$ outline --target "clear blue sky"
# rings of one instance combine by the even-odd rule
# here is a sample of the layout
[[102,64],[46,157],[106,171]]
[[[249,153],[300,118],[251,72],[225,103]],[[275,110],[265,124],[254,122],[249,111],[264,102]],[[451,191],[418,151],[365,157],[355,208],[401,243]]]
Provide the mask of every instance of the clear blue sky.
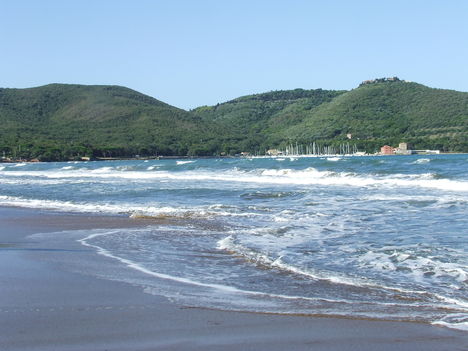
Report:
[[433,87],[468,91],[468,1],[460,0],[387,0],[350,1],[316,0],[247,0],[226,1],[220,0],[129,0],[125,1],[113,0],[0,0],[0,87],[24,88],[52,83],[113,84],[126,86],[186,110],[202,105],[211,105],[243,95],[274,90],[301,88],[352,89],[365,79],[395,75]]

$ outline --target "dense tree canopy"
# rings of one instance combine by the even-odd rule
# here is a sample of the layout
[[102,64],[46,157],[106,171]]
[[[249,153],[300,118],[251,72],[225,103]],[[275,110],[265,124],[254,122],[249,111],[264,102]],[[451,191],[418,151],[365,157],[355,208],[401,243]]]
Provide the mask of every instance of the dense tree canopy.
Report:
[[347,135],[352,133],[352,141],[362,150],[373,152],[384,144],[395,145],[402,141],[410,142],[417,148],[429,148],[450,151],[468,152],[468,93],[428,88],[423,85],[396,80],[375,80],[350,91],[308,90],[298,89],[245,96],[214,106],[203,106],[190,111],[184,111],[127,88],[116,86],[92,86],[55,84],[29,89],[0,89],[0,151],[9,157],[48,160],[64,160],[85,157],[121,157],[171,155],[186,156],[201,156],[239,153],[243,151],[264,153],[266,149],[284,146],[289,143],[305,143],[318,142],[331,145],[348,140]]

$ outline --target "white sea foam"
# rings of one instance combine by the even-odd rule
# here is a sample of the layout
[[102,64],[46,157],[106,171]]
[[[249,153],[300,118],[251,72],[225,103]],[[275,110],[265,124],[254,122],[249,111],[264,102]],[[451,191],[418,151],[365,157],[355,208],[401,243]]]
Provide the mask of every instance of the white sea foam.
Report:
[[[0,194],[17,196],[0,196],[0,205],[46,208],[61,211],[121,214],[134,217],[170,218],[170,221],[153,221],[162,231],[127,237],[127,229],[114,237],[89,239],[87,243],[99,246],[153,273],[163,273],[204,284],[216,283],[236,287],[231,306],[262,309],[269,303],[280,311],[308,313],[318,306],[329,315],[338,311],[351,316],[374,313],[376,317],[408,318],[462,325],[466,320],[442,319],[443,314],[468,311],[468,302],[463,295],[468,281],[468,269],[462,246],[462,236],[465,222],[464,211],[468,204],[467,179],[460,164],[439,174],[430,163],[424,174],[418,174],[422,167],[387,158],[385,162],[395,164],[400,173],[364,159],[362,167],[348,159],[339,165],[319,161],[317,168],[311,168],[316,160],[302,160],[293,164],[287,156],[282,164],[269,160],[257,160],[258,164],[250,164],[251,160],[198,160],[196,171],[180,166],[174,170],[176,160],[164,160],[150,165],[141,162],[95,162],[88,165],[42,164],[25,167],[0,169]],[[224,296],[204,285],[195,285],[187,281],[193,287],[179,286],[174,293],[184,298],[198,296],[212,308],[217,302],[210,303],[211,296]],[[159,244],[181,247],[179,261],[192,266],[172,267],[171,258],[157,253]],[[316,301],[328,296],[331,300],[352,299],[347,306],[295,302],[290,299],[308,299]],[[151,282],[151,278],[135,273],[126,275],[119,272],[115,276]],[[172,283],[156,280],[165,293],[171,294]],[[174,223],[188,230],[167,235]],[[408,306],[393,310],[373,305],[386,304]],[[205,264],[212,256],[216,263],[214,269]],[[250,285],[248,279],[257,274],[259,279]],[[209,229],[201,231],[198,226],[206,223]],[[203,240],[194,241],[203,231]],[[259,290],[247,294],[243,289]],[[287,302],[278,300],[282,293]],[[118,264],[127,273],[133,272]],[[136,246],[138,250],[124,250]],[[247,216],[238,219],[229,216]],[[214,246],[223,251],[213,251]]]
[[431,160],[427,158],[420,158],[422,159],[418,159],[411,163],[414,164],[425,164],[430,162]]
[[[220,172],[200,171],[189,171],[179,172],[159,171],[155,172],[127,170],[122,172],[111,167],[102,167],[94,170],[70,170],[66,172],[54,170],[48,171],[16,171],[12,172],[0,171],[0,176],[15,177],[75,178],[92,178],[146,180],[156,179],[210,181],[264,184],[341,186],[364,187],[420,187],[451,191],[464,192],[468,191],[468,181],[444,179],[434,179],[433,174],[424,174],[420,175],[414,174],[399,174],[384,176],[343,172],[320,171],[311,167],[302,170],[282,169],[264,169],[259,172],[233,170]],[[180,161],[184,162],[195,162],[193,161]]]
[[197,161],[176,161],[176,164],[179,165],[190,164],[195,162]]
[[65,166],[60,169],[65,170],[70,170],[76,168],[72,166]]
[[88,172],[102,174],[108,174],[113,171],[115,171],[115,168],[113,167],[105,166],[107,167],[103,167],[91,170],[85,170]]
[[64,212],[102,213],[115,214],[126,213],[129,211],[124,206],[108,204],[86,203],[75,203],[67,201],[61,201],[42,199],[31,199],[9,196],[0,196],[0,205],[7,206],[14,206],[28,208],[48,209]]
[[429,291],[408,289],[394,286],[389,286],[366,279],[365,280],[341,275],[337,273],[331,273],[317,272],[310,269],[305,269],[283,262],[281,255],[276,258],[270,258],[267,254],[250,249],[236,242],[233,236],[229,236],[217,242],[218,249],[227,251],[245,258],[249,261],[265,266],[279,269],[306,277],[313,280],[327,281],[334,284],[346,285],[380,290],[381,289],[394,292],[413,295],[428,296],[432,296],[436,299],[453,306],[460,310],[464,310],[468,311],[468,302],[434,293],[427,292]]
[[115,169],[122,172],[131,171],[135,169],[135,167],[131,166],[117,166]]
[[436,321],[432,322],[433,325],[437,325],[453,329],[468,331],[468,322],[451,323],[443,321]]
[[[425,274],[430,273],[436,278],[443,277],[449,277],[454,279],[460,283],[468,282],[468,266],[462,264],[451,262],[445,262],[429,257],[420,257],[415,255],[413,251],[401,251],[403,248],[388,249],[384,248],[377,252],[370,250],[360,257],[359,261],[366,266],[375,269],[385,271],[394,271],[404,268],[408,275],[412,275],[415,280],[422,280]],[[460,256],[465,253],[461,252]]]
[[368,284],[366,283],[351,279],[346,277],[332,276],[324,276],[317,272],[314,272],[310,270],[305,270],[300,268],[283,262],[281,255],[274,259],[270,258],[267,254],[255,251],[235,242],[235,240],[232,235],[218,241],[217,246],[218,249],[228,251],[246,258],[247,260],[266,266],[279,269],[307,277],[313,280],[325,280],[333,283],[357,286],[363,286]]
[[447,316],[446,316],[440,320],[434,321],[432,323],[433,325],[437,325],[459,330],[468,331],[468,316],[465,314],[452,314]]
[[228,208],[225,206],[213,205],[186,207],[176,207],[166,206],[154,203],[148,205],[129,203],[114,204],[110,203],[92,203],[39,199],[30,199],[18,197],[0,195],[0,205],[5,206],[13,206],[27,208],[47,209],[62,212],[93,213],[100,213],[112,215],[119,214],[127,214],[133,218],[147,217],[158,218],[166,218],[170,217],[177,218],[207,218],[224,216],[241,217],[251,217],[258,216],[257,213],[241,211],[235,207]]
[[[241,289],[228,285],[224,285],[213,283],[209,283],[174,275],[157,272],[144,266],[132,260],[118,256],[105,248],[89,243],[93,238],[115,234],[120,232],[120,230],[98,230],[91,234],[78,240],[82,245],[96,249],[97,253],[106,257],[114,259],[119,261],[130,268],[153,277],[193,286],[214,289],[221,292],[242,295],[273,298],[285,300],[301,300],[317,302],[333,303],[354,305],[356,301],[341,299],[332,299],[324,297],[311,297],[271,293],[259,291]],[[377,302],[368,302],[362,301],[359,303],[376,305],[399,306],[407,306],[406,304]],[[186,232],[186,228],[182,231]],[[126,229],[127,233],[130,230]],[[139,229],[133,229],[138,231]]]
[[343,300],[336,300],[324,298],[307,297],[268,293],[256,291],[240,289],[229,285],[224,285],[213,283],[207,283],[183,277],[157,272],[147,268],[140,264],[129,259],[120,257],[108,250],[99,246],[89,243],[93,238],[115,234],[120,232],[120,230],[99,230],[83,238],[78,240],[82,245],[93,248],[97,251],[97,253],[103,256],[117,260],[127,266],[127,267],[156,278],[172,281],[188,285],[214,289],[221,292],[238,294],[270,297],[291,300],[296,300],[300,299],[304,300],[330,302],[337,303],[352,303],[351,301]]
[[329,157],[325,160],[334,162],[342,160],[342,158],[338,157]]

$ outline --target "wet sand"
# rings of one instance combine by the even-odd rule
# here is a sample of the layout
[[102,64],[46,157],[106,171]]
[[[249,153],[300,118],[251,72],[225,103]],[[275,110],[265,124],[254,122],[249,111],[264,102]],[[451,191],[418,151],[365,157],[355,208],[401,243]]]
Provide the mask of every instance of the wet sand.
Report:
[[97,278],[92,275],[71,271],[54,261],[54,256],[69,257],[84,264],[92,261],[98,264],[103,258],[95,254],[91,249],[59,246],[52,247],[37,238],[28,238],[30,234],[75,229],[108,228],[145,225],[145,220],[134,220],[121,217],[104,217],[55,213],[28,209],[0,208],[0,350],[426,350],[468,350],[468,333],[425,324],[415,323],[258,314],[209,310],[178,305],[162,297],[145,293],[140,286]]

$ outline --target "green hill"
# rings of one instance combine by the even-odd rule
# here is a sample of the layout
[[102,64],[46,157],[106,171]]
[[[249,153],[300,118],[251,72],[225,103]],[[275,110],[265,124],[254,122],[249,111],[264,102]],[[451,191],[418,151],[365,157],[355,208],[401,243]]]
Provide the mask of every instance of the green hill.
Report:
[[130,89],[117,86],[95,86],[53,84],[45,86],[27,89],[0,89],[0,149],[13,156],[29,158],[38,157],[46,160],[65,159],[81,156],[92,156],[99,157],[145,155],[180,155],[190,153],[190,147],[194,145],[196,140],[206,137],[207,132],[198,117]]
[[282,141],[273,134],[272,130],[283,130],[290,126],[296,125],[302,121],[305,116],[305,112],[332,100],[345,91],[311,90],[296,89],[285,91],[276,91],[265,93],[245,96],[214,106],[203,106],[191,111],[195,115],[207,122],[216,126],[220,140],[221,151],[229,154],[238,153],[242,151],[261,152]]
[[264,153],[266,149],[282,147],[291,143],[308,144],[313,142],[330,145],[348,142],[356,144],[360,150],[374,151],[384,144],[396,145],[403,141],[412,143],[416,148],[468,152],[468,93],[430,88],[416,83],[405,82],[396,78],[367,81],[351,91],[311,90],[296,89],[244,96],[215,106],[203,106],[190,111],[184,111],[127,88],[116,86],[93,86],[58,84],[26,89],[0,89],[0,152],[15,158],[39,158],[43,160],[64,160],[84,157],[121,157],[165,155],[205,155],[236,154],[243,151]]
[[[262,151],[274,147],[283,147],[289,144],[309,144],[313,142],[330,145],[348,142],[356,144],[360,150],[373,152],[385,144],[396,145],[403,141],[412,143],[418,149],[439,149],[445,151],[461,151],[468,152],[468,93],[430,88],[419,84],[402,81],[395,77],[390,79],[383,78],[361,84],[358,88],[348,91],[304,90],[280,91],[243,97],[211,107],[203,107],[193,111],[197,116],[220,123],[237,146],[237,150]],[[353,137],[350,141],[347,137],[348,133]]]
[[411,142],[418,148],[434,148],[446,151],[468,151],[468,93],[454,91],[429,88],[420,84],[401,81],[386,81],[374,83],[363,84],[357,88],[343,94],[330,101],[304,113],[301,122],[280,132],[280,139],[290,139],[302,141],[322,139],[346,139],[346,134],[350,133],[361,145],[378,146],[384,143],[396,144],[403,140]]

